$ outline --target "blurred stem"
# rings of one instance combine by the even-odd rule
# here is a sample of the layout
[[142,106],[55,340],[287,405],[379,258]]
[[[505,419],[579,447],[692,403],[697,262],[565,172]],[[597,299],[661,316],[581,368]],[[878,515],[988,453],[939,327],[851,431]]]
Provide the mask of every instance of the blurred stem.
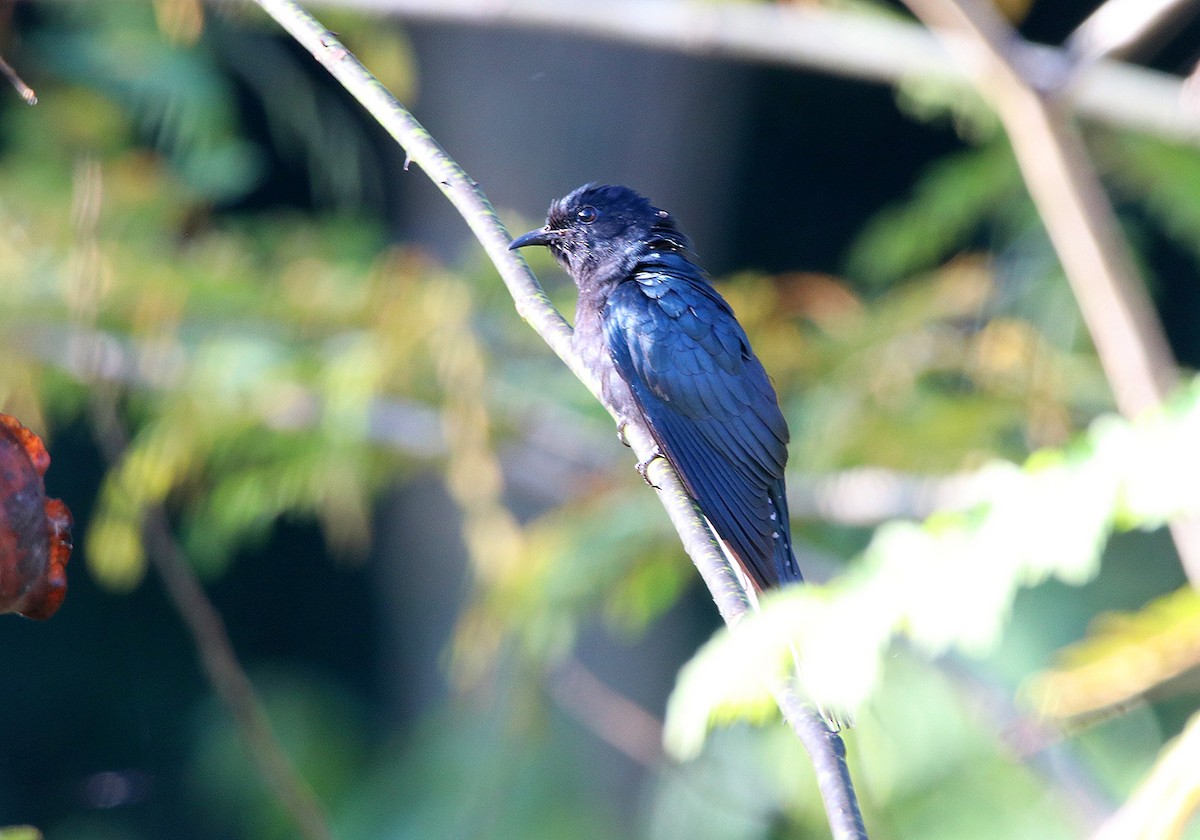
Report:
[[[174,536],[163,507],[155,502],[145,509],[143,532],[149,559],[162,581],[167,594],[188,628],[208,678],[227,707],[239,730],[241,738],[264,779],[305,840],[334,840],[327,819],[312,790],[295,770],[271,728],[269,720],[248,677],[237,658],[221,617],[209,600]],[[102,385],[94,386],[91,410],[94,435],[110,467],[120,462],[128,446],[127,436],[117,415],[111,392]]]
[[[571,327],[555,309],[522,258],[507,248],[511,238],[480,188],[416,120],[331,33],[292,0],[254,0],[322,64],[404,148],[411,161],[425,171],[464,218],[502,276],[519,313],[614,416],[615,411],[602,400],[597,381],[576,356],[571,343]],[[834,839],[866,838],[841,739],[826,726],[816,709],[799,696],[794,682],[780,687],[778,694],[782,711],[812,758]],[[749,608],[746,594],[672,466],[660,457],[650,465],[651,479],[660,489],[659,496],[686,550],[710,590],[725,622],[734,627]],[[646,425],[630,422],[624,432],[638,460],[649,460],[656,447]]]
[[[1152,303],[1079,132],[1058,97],[1071,67],[1037,64],[1026,43],[990,4],[976,0],[906,0],[907,5],[935,31],[945,29],[971,39],[976,44],[971,56],[984,59],[976,68],[975,81],[1002,121],[1031,196],[1070,283],[1120,411],[1129,418],[1160,404],[1179,378],[1176,363]],[[1169,527],[1186,574],[1194,586],[1200,586],[1200,521],[1176,520]],[[959,42],[947,41],[950,50]]]
[[[225,702],[239,730],[240,735],[259,771],[305,840],[332,840],[333,836],[314,794],[296,773],[270,728],[269,721],[249,680],[236,657],[221,618],[208,599],[172,533],[163,507],[156,501],[145,506],[142,537],[151,563],[161,578],[168,595],[191,634],[208,679]],[[101,279],[102,254],[98,236],[104,197],[101,164],[84,157],[75,165],[72,213],[74,226],[73,265],[69,295],[72,329],[66,344],[72,362],[81,366],[90,397],[89,411],[93,433],[110,470],[121,462],[129,446],[128,435],[117,413],[114,383],[99,378],[97,316],[104,291]]]
[[1066,47],[1082,61],[1093,61],[1104,56],[1118,54],[1127,55],[1135,51],[1171,23],[1180,23],[1180,18],[1197,12],[1197,0],[1107,0],[1082,22],[1066,41]]
[[1093,836],[1092,840],[1172,840],[1182,837],[1189,821],[1200,805],[1200,775],[1195,771],[1200,762],[1200,713],[1193,716],[1181,734],[1160,756],[1152,769],[1130,798]]
[[5,76],[16,91],[27,104],[36,105],[38,100],[35,91],[27,85],[10,65],[0,56],[0,72]]
[[[585,37],[698,55],[769,63],[897,86],[915,78],[933,78],[953,84],[968,85],[963,68],[937,47],[936,39],[925,28],[886,13],[873,14],[836,8],[833,4],[791,3],[702,2],[695,0],[495,0],[317,0],[321,5],[342,7],[418,20],[509,26],[581,35]],[[1081,117],[1193,144],[1200,139],[1200,127],[1193,108],[1186,107],[1182,81],[1178,77],[1125,63],[1101,59],[1091,64],[1072,89],[1067,105]],[[1044,63],[1063,62],[1063,50],[1032,44],[1028,48]],[[1164,0],[1131,0],[1157,4]]]
[[662,759],[663,728],[661,722],[646,710],[602,681],[579,660],[570,657],[550,674],[550,690],[558,705],[599,738],[643,767],[655,767]]

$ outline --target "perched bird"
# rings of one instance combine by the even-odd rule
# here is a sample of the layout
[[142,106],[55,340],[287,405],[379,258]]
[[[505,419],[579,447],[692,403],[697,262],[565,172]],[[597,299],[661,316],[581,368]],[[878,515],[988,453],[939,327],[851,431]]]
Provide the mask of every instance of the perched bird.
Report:
[[509,248],[546,245],[579,287],[573,344],[585,364],[597,374],[605,398],[618,410],[622,430],[629,420],[644,419],[663,455],[671,461],[702,512],[757,591],[802,580],[791,542],[784,478],[789,433],[770,380],[730,307],[688,256],[688,243],[672,216],[627,187],[586,185],[551,204],[545,226],[514,239]]

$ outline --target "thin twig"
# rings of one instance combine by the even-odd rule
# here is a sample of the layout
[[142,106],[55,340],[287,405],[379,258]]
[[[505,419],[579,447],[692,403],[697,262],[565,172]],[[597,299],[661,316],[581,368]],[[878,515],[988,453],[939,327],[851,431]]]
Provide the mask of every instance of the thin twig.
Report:
[[1175,741],[1165,748],[1150,771],[1127,801],[1093,836],[1091,840],[1173,840],[1183,836],[1200,803],[1200,777],[1196,772],[1197,758],[1200,754],[1200,714],[1193,716]]
[[645,709],[603,682],[579,660],[570,658],[550,674],[550,690],[559,706],[578,720],[598,737],[640,765],[648,767],[657,765],[662,759],[662,722]]
[[1087,17],[1074,31],[1065,42],[1065,47],[1081,60],[1090,62],[1109,55],[1129,55],[1160,31],[1170,22],[1188,14],[1194,14],[1200,7],[1195,0],[1108,0]]
[[[912,10],[932,28],[945,27],[961,37],[946,44],[951,48],[966,36],[977,44],[971,55],[985,60],[976,70],[976,83],[997,112],[1005,128],[1028,189],[1067,276],[1120,411],[1129,418],[1159,404],[1177,381],[1179,371],[1162,327],[1079,132],[1064,111],[1061,102],[1042,92],[1038,83],[1029,79],[1028,45],[989,4],[975,0],[905,0]],[[1179,519],[1169,524],[1184,570],[1193,584],[1200,587],[1200,521]]]
[[[923,27],[897,18],[844,11],[813,3],[718,3],[687,0],[485,0],[317,0],[323,5],[349,8],[417,20],[511,26],[566,33],[684,53],[769,63],[892,85],[916,78],[932,78],[969,87],[970,81],[962,66],[938,47],[937,38]],[[1081,117],[1186,142],[1200,142],[1200,120],[1178,77],[1119,62],[1102,60],[1092,63],[1074,82],[1064,104]],[[1030,44],[1030,53],[1044,66],[1069,63],[1064,50]]]
[[[331,33],[292,0],[255,0],[354,96],[399,143],[414,164],[422,168],[462,215],[498,270],[520,314],[614,416],[615,412],[603,399],[596,381],[571,348],[571,328],[555,309],[522,258],[507,248],[511,238],[478,185],[452,160],[426,130]],[[830,731],[816,709],[801,699],[793,682],[779,690],[780,707],[812,759],[835,840],[867,838],[846,764],[844,746],[839,735]],[[735,626],[749,608],[746,594],[673,468],[660,457],[650,465],[652,483],[661,488],[659,496],[687,552],[701,574],[727,624]],[[655,450],[649,430],[643,423],[630,423],[624,432],[638,460],[648,460]]]
[[[846,838],[860,838],[867,840],[867,832],[854,792],[853,782],[848,767],[845,744],[839,734],[831,729],[824,718],[796,689],[796,680],[790,679],[777,683],[771,691],[786,721],[800,739],[812,759],[818,787],[822,792],[829,826],[834,840]],[[848,795],[829,796],[826,791],[838,792],[847,791]]]
[[9,64],[0,56],[0,70],[17,92],[27,104],[36,105],[38,100],[35,91],[26,84]]
[[[277,739],[253,686],[238,660],[221,617],[207,597],[172,532],[164,510],[160,504],[151,504],[145,512],[143,531],[148,556],[176,610],[185,622],[209,680],[225,703],[240,732],[241,738],[260,773],[306,840],[334,840],[327,819],[312,790],[298,774]],[[108,388],[95,389],[91,408],[96,439],[107,462],[111,465],[119,463],[128,445],[127,437],[118,417]]]
[[[148,557],[163,581],[167,594],[188,628],[208,678],[229,709],[247,749],[265,779],[306,840],[333,840],[326,821],[311,790],[294,770],[270,728],[269,722],[250,682],[237,659],[220,616],[212,606],[172,534],[162,505],[153,502],[146,510],[143,531]],[[95,327],[103,285],[99,282],[100,253],[98,232],[103,204],[103,179],[99,163],[86,157],[76,164],[71,215],[75,226],[73,271],[69,300],[74,326],[61,343],[67,348],[67,363],[88,386],[90,420],[102,455],[111,467],[121,462],[128,447],[128,436],[117,412],[114,381],[100,377],[98,365],[105,342]]]

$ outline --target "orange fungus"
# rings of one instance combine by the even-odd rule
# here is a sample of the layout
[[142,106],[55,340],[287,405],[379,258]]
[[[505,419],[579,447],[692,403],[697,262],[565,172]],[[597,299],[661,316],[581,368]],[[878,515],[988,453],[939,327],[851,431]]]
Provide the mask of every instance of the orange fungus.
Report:
[[12,416],[0,413],[0,613],[13,612],[35,619],[47,619],[57,611],[66,594],[66,567],[72,547],[71,534],[72,518],[65,504],[59,500],[46,498],[43,477],[51,460],[41,440]]

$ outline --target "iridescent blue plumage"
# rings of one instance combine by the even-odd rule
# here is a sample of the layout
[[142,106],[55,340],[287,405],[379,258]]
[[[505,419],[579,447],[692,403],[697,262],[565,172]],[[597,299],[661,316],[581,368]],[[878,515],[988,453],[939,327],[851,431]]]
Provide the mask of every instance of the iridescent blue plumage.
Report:
[[686,255],[686,241],[671,217],[628,188],[587,185],[552,204],[545,228],[516,239],[511,247],[546,244],[571,274],[580,290],[574,342],[584,361],[598,373],[606,396],[625,417],[643,416],[663,454],[672,462],[708,520],[758,589],[801,580],[792,548],[784,483],[788,433],[772,384],[729,306]]

